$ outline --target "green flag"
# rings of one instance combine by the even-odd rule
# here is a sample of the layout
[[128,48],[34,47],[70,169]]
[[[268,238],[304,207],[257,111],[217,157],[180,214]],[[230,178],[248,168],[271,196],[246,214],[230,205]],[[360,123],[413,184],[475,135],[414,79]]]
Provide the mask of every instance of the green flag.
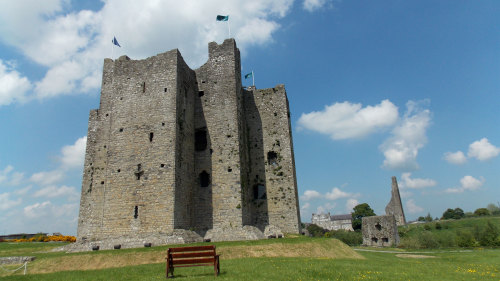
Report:
[[217,15],[216,20],[219,21],[228,21],[229,17],[229,15],[223,16],[225,15]]
[[245,78],[246,79],[254,77],[253,76],[253,72],[251,72],[249,73],[244,76]]

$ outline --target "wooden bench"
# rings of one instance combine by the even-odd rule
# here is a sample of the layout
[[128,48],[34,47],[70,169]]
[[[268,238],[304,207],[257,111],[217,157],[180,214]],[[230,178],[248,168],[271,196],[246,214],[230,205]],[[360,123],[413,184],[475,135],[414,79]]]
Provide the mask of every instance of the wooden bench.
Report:
[[178,267],[207,266],[214,266],[215,276],[219,274],[220,270],[219,259],[219,255],[216,254],[216,248],[213,244],[209,246],[181,247],[175,248],[169,248],[167,252],[166,263],[166,277],[169,278],[169,272],[173,278],[174,267]]

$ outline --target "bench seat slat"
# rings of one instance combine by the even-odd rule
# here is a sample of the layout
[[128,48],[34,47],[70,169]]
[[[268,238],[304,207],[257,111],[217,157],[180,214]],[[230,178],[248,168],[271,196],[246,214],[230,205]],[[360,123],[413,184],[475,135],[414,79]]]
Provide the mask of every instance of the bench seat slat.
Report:
[[173,260],[172,263],[175,267],[177,265],[196,264],[202,264],[200,263],[209,264],[213,264],[215,260],[215,258],[211,257],[213,258],[208,258],[190,259],[185,259]]
[[175,258],[180,258],[199,257],[207,257],[212,256],[212,257],[216,255],[215,252],[216,251],[210,251],[206,252],[196,252],[178,253],[174,253],[172,254],[172,258],[177,259]]
[[169,248],[169,251],[172,253],[177,252],[181,252],[198,251],[202,251],[215,250],[215,246],[197,246],[193,247],[183,247],[173,248]]
[[175,268],[183,267],[187,267],[202,266],[213,266],[213,263],[210,263],[206,264],[198,264],[182,265],[176,265]]

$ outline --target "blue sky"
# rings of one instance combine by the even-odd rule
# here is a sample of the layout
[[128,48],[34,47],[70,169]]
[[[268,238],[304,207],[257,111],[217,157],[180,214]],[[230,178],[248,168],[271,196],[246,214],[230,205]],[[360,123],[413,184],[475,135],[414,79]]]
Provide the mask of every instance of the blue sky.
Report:
[[[0,15],[0,234],[20,232],[61,232],[75,235],[89,110],[98,108],[103,58],[126,54],[133,59],[141,59],[178,47],[190,66],[196,68],[206,61],[208,41],[222,42],[228,35],[227,24],[214,21],[217,14],[230,14],[231,33],[242,53],[242,74],[254,71],[256,86],[262,89],[285,83],[290,103],[302,221],[310,221],[311,213],[326,212],[337,214],[349,212],[355,204],[366,202],[380,215],[390,199],[391,176],[398,177],[406,218],[411,220],[429,213],[434,217],[440,217],[446,208],[462,207],[466,212],[500,201],[500,114],[500,1],[335,1],[325,0],[183,1],[117,1],[24,0],[2,4]],[[111,49],[114,35],[123,47]]]

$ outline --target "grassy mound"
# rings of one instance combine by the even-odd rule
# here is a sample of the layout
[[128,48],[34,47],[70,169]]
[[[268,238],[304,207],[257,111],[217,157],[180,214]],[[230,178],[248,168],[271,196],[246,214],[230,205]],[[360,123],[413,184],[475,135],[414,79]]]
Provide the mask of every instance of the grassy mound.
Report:
[[[40,246],[34,243],[32,249],[39,253],[29,253],[30,245],[26,243],[19,243],[19,248],[24,249],[22,254],[29,254],[37,256],[36,260],[29,264],[29,273],[45,273],[80,270],[95,270],[149,264],[164,263],[166,250],[170,246],[164,246],[149,248],[127,249],[77,253],[40,253]],[[362,256],[340,241],[335,239],[315,239],[298,237],[294,238],[264,240],[214,243],[217,247],[217,252],[221,254],[221,259],[225,260],[245,258],[270,257],[292,257],[338,259],[363,259]],[[10,245],[0,244],[0,253],[4,256],[19,254],[19,250]],[[48,251],[49,247],[42,247]]]

